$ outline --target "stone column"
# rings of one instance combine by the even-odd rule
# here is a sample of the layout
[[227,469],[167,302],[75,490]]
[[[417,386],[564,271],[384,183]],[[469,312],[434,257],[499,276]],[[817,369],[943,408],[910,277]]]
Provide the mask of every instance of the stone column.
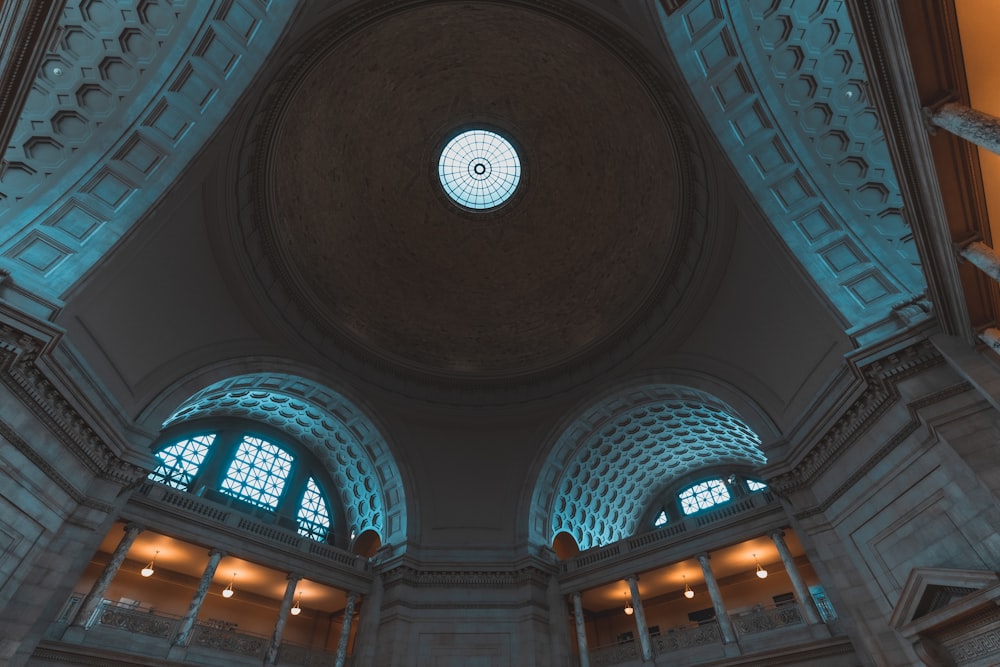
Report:
[[781,529],[772,531],[770,535],[776,546],[782,561],[791,581],[796,596],[799,600],[807,621],[811,626],[822,622],[817,610],[791,554],[784,540],[784,533]]
[[86,627],[91,617],[101,602],[108,586],[119,570],[126,556],[128,551],[143,528],[136,524],[130,523],[125,526],[124,535],[114,550],[109,561],[83,601],[72,622],[72,626],[81,627]]
[[265,660],[265,665],[272,665],[276,664],[284,629],[288,619],[297,585],[301,578],[299,575],[288,574],[286,588],[279,611],[278,618],[272,635],[272,639]]
[[549,608],[550,640],[550,646],[552,665],[555,666],[568,664],[568,657],[571,653],[567,609],[567,602],[560,592],[559,587],[558,575],[553,573],[549,577],[546,594]]
[[637,584],[637,577],[634,575],[630,575],[626,579],[630,592],[634,619],[637,625],[643,660],[648,661],[652,661],[652,648],[643,607]]
[[960,251],[960,256],[981,270],[994,280],[1000,282],[1000,256],[991,248],[982,242],[974,241],[964,246]]
[[215,573],[219,563],[226,554],[221,551],[213,549],[210,553],[209,561],[204,571],[198,587],[189,606],[188,610],[178,625],[178,633],[173,642],[174,646],[181,647],[186,646],[198,614],[211,585]]
[[367,665],[374,664],[377,646],[384,589],[382,574],[375,574],[370,590],[365,602],[365,611],[360,614],[357,637],[355,645],[355,663],[359,665]]
[[585,626],[580,592],[576,592],[571,595],[574,611],[574,616],[579,654],[580,662],[580,667],[589,667],[589,659]]
[[721,593],[709,563],[710,556],[706,553],[701,553],[697,557],[702,568],[705,582],[716,614],[716,618],[722,633],[724,643],[730,643],[736,640],[734,630],[725,608]]
[[346,660],[347,650],[357,593],[353,592],[348,593],[344,615],[344,621],[342,626],[334,665],[337,667],[344,667]]
[[979,111],[957,103],[948,103],[935,110],[927,112],[931,123],[956,135],[1000,155],[1000,118]]

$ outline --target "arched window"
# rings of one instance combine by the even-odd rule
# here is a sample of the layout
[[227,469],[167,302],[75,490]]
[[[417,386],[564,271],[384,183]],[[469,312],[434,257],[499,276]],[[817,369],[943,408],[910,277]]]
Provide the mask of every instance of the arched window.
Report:
[[679,495],[682,511],[686,516],[712,507],[730,500],[731,496],[725,482],[721,479],[711,479],[693,485],[683,490]]
[[247,435],[243,439],[231,463],[221,486],[223,492],[263,507],[276,509],[290,471],[293,459],[285,450],[262,439]]
[[297,515],[299,526],[298,532],[303,535],[321,541],[327,536],[330,528],[330,519],[325,500],[314,479],[310,476]]
[[187,490],[193,478],[197,475],[204,460],[216,438],[216,434],[205,434],[181,440],[159,450],[156,454],[158,464],[147,478],[181,490]]
[[187,435],[171,441],[156,451],[157,465],[148,476],[150,480],[225,503],[229,497],[274,514],[276,524],[296,529],[299,534],[318,541],[331,541],[332,514],[327,495],[316,475],[309,475],[307,453],[294,454],[294,449],[277,444],[257,434],[225,428],[213,433]]

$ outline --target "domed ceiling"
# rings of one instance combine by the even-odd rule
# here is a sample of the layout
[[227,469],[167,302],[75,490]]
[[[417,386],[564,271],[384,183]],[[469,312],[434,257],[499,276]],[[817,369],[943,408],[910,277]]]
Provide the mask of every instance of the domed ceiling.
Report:
[[[684,224],[690,166],[659,80],[610,29],[560,3],[483,2],[443,3],[413,2],[337,19],[306,41],[305,55],[282,79],[282,87],[263,115],[253,156],[257,214],[264,255],[291,307],[324,335],[366,358],[436,378],[491,380],[523,376],[559,367],[604,349],[636,327],[668,293],[675,299],[691,273],[686,246],[699,236],[694,223]],[[499,207],[479,212],[456,205],[443,191],[437,172],[441,148],[459,132],[480,127],[506,136],[517,150],[523,172],[512,198]]]

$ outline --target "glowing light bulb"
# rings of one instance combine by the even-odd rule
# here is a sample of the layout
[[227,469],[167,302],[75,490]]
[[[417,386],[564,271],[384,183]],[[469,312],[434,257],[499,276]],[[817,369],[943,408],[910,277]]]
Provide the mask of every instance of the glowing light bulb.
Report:
[[155,573],[155,559],[159,552],[158,549],[154,554],[154,555],[150,562],[140,571],[141,576],[147,578],[151,576]]

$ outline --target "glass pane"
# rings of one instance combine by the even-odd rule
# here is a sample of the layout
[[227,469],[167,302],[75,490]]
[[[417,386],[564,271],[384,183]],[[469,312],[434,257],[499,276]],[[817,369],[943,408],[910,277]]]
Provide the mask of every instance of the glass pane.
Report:
[[483,210],[498,206],[506,201],[514,192],[520,180],[521,168],[520,160],[513,146],[507,139],[491,131],[476,129],[461,133],[449,142],[443,150],[439,160],[439,178],[446,193],[458,204],[472,209]]
[[707,509],[730,499],[730,494],[722,479],[714,479],[693,485],[679,494],[682,506],[682,511],[686,514],[691,514],[701,510]]
[[222,483],[221,490],[228,494],[266,508],[272,509],[276,508],[290,470],[293,459],[285,450],[262,439],[251,436],[244,436]]
[[750,491],[758,491],[766,489],[767,485],[764,483],[752,480],[747,480],[747,484]]
[[668,523],[668,518],[665,511],[661,511],[654,522],[654,527],[658,527],[664,525]]
[[181,490],[187,490],[192,480],[197,474],[216,436],[215,434],[205,434],[182,440],[178,442],[163,448],[156,453],[158,464],[147,478]]
[[313,478],[309,478],[297,516],[299,524],[299,534],[320,541],[326,538],[330,528],[330,519],[327,504],[321,491]]

